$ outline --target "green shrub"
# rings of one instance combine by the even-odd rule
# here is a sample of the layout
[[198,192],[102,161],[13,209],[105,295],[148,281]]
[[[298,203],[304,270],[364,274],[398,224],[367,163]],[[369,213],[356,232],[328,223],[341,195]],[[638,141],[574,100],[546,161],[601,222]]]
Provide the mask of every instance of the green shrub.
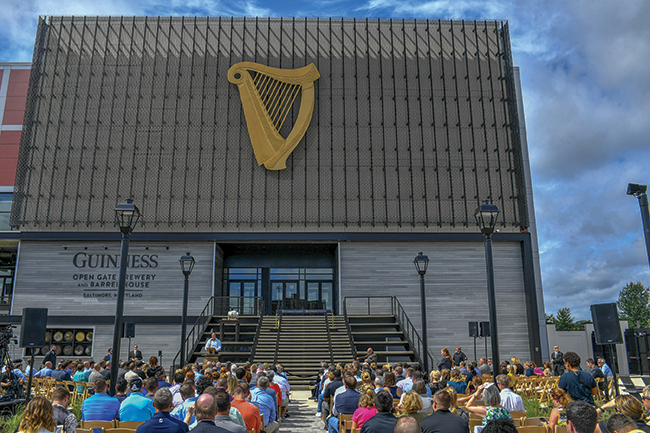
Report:
[[25,409],[25,405],[20,405],[15,408],[14,414],[0,417],[0,432],[5,433],[14,433],[18,428],[23,417],[23,414]]
[[523,398],[524,406],[527,412],[526,416],[530,418],[533,417],[540,417],[549,418],[551,411],[552,407],[541,407],[537,399],[531,399]]

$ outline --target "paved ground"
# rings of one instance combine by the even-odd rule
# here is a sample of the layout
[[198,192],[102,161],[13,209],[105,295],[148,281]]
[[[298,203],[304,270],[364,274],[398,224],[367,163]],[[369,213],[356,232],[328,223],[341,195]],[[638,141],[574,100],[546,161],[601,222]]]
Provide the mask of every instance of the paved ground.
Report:
[[311,395],[311,391],[293,391],[291,395],[291,400],[288,411],[290,416],[280,424],[280,433],[324,433],[324,422],[319,418],[315,416],[317,405],[315,401],[308,399]]

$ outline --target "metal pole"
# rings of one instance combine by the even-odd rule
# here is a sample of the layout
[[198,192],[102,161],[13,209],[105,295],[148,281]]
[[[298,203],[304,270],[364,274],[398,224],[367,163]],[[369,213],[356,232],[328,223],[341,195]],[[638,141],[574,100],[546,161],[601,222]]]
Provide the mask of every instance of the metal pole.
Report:
[[185,366],[185,345],[186,333],[187,311],[188,298],[189,280],[189,275],[185,275],[183,298],[182,322],[181,327],[181,355],[180,360],[181,368]]
[[425,275],[421,274],[420,285],[421,309],[422,335],[423,357],[423,362],[424,368],[428,375],[429,368],[428,367],[428,351],[427,328],[426,310],[425,287],[424,276]]
[[497,328],[497,322],[496,299],[494,279],[494,270],[492,246],[492,242],[491,235],[486,235],[485,238],[486,264],[488,292],[489,315],[492,351],[493,367],[493,379],[496,384],[496,378],[500,371],[500,363]]
[[476,336],[472,337],[474,338],[474,360],[478,359],[477,358],[477,348],[476,341],[477,337]]
[[646,193],[642,193],[637,196],[639,203],[643,224],[644,233],[645,237],[646,247],[649,263],[650,263],[650,217],[649,204],[648,197]]
[[111,369],[110,395],[115,395],[115,387],[118,374],[122,328],[123,324],[123,315],[125,291],[125,283],[128,259],[129,238],[130,234],[123,233],[122,235],[120,268],[116,310],[115,317],[113,341],[113,353],[111,365]]

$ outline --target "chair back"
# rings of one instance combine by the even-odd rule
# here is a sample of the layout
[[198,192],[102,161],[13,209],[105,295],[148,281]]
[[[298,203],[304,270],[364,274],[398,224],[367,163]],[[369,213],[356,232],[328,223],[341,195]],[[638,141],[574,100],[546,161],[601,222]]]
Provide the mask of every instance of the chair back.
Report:
[[517,429],[518,433],[547,433],[547,427],[545,426],[524,426],[522,427],[518,427]]
[[116,421],[116,427],[119,428],[136,429],[145,422],[137,421]]
[[[346,421],[352,421],[353,414],[339,414],[339,433],[348,433],[345,429],[346,425]],[[350,424],[350,428],[351,430],[351,426]]]
[[[568,429],[566,425],[562,426],[556,426],[555,429],[555,433],[567,433],[568,431]],[[551,432],[550,432],[548,433],[553,433]]]
[[84,429],[97,429],[101,428],[106,429],[111,429],[115,427],[115,425],[114,421],[81,421],[81,428]]
[[111,429],[104,429],[104,432],[102,433],[135,433],[136,431],[136,429],[124,428],[115,428]]

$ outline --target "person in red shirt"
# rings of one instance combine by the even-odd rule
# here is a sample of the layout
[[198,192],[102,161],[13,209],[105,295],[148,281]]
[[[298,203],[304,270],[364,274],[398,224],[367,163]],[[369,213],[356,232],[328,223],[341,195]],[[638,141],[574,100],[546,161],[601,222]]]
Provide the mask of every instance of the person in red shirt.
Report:
[[[275,374],[273,371],[269,371],[266,373],[268,380],[269,378],[269,388],[273,389],[276,393],[277,400],[276,402],[278,406],[279,406],[282,400],[282,392],[280,386],[276,383],[272,382]],[[281,417],[279,411],[277,416],[281,419],[279,420],[284,420],[284,417]]]
[[250,386],[246,383],[242,383],[233,390],[232,395],[233,399],[231,403],[232,407],[238,409],[244,419],[247,431],[254,430],[255,433],[259,433],[261,429],[261,420],[259,408],[245,400],[250,397]]

